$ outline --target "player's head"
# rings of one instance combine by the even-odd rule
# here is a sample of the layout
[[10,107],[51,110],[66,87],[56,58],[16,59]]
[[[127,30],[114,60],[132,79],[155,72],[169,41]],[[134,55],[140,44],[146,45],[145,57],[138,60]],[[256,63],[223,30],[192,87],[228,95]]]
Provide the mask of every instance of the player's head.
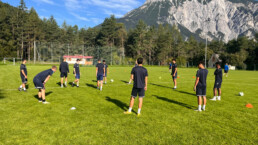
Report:
[[225,64],[228,65],[228,63]]
[[174,59],[172,61],[174,65],[176,63],[176,59]]
[[98,63],[101,63],[101,59],[98,59]]
[[52,66],[53,73],[54,72],[56,72],[57,68],[56,66]]
[[63,62],[66,62],[66,58],[63,58]]
[[204,68],[204,62],[202,61],[201,60],[198,64],[199,69],[200,68]]
[[76,62],[79,63],[80,61],[80,59],[77,59]]
[[216,68],[220,68],[221,66],[219,62],[216,62]]
[[143,58],[138,58],[137,61],[138,66],[139,65],[143,64]]
[[23,65],[24,64],[28,61],[24,58],[22,60]]
[[103,60],[103,64],[106,64],[106,62],[107,61]]

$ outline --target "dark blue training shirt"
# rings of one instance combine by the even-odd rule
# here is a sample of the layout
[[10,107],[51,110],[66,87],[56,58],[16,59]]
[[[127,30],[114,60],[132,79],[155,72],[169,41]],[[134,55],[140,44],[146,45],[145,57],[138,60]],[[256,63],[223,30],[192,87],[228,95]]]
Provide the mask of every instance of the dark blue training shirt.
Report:
[[145,77],[149,76],[148,75],[148,73],[147,69],[141,66],[137,66],[133,68],[131,72],[132,75],[134,75],[134,88],[144,88],[145,86]]
[[98,69],[98,73],[96,74],[100,75],[104,75],[104,68],[105,68],[104,64],[100,63],[99,62],[96,66]]
[[104,64],[105,70],[106,73],[107,71],[108,65],[106,64]]
[[52,76],[53,72],[53,70],[51,69],[47,69],[49,70],[46,70],[36,75],[35,78],[39,80],[43,83],[46,79],[48,76]]
[[20,69],[20,76],[24,77],[24,76],[21,71],[23,70],[26,76],[27,74],[27,69],[25,64],[21,64]]
[[176,62],[175,64],[172,64],[172,75],[175,73],[177,66]]
[[199,83],[197,85],[198,88],[202,88],[206,87],[206,81],[208,73],[208,70],[206,69],[199,69],[197,72],[196,77],[199,77]]
[[60,72],[67,73],[68,72],[69,74],[69,66],[67,62],[63,62],[61,63],[59,68]]
[[216,69],[214,73],[215,77],[215,82],[222,82],[222,77],[223,75],[221,67],[220,69]]
[[74,65],[75,71],[74,73],[76,74],[80,74],[79,64],[75,63]]

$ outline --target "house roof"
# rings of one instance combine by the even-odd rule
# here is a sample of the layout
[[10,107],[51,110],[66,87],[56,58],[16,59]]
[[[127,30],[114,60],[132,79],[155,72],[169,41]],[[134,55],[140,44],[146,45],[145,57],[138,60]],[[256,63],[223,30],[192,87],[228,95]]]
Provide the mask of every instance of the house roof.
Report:
[[83,59],[83,58],[88,59],[92,59],[94,57],[92,56],[80,56],[78,55],[74,56],[70,56],[66,55],[62,57],[65,58],[70,58]]

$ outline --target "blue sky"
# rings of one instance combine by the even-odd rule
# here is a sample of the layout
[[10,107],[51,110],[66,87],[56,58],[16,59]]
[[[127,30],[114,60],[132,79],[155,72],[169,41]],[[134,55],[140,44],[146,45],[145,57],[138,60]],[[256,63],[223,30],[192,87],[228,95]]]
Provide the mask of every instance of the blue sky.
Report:
[[[41,18],[48,18],[53,15],[60,26],[65,20],[69,25],[73,25],[77,24],[80,28],[85,27],[93,27],[103,22],[104,19],[112,14],[114,14],[117,18],[121,17],[128,12],[142,5],[146,0],[24,0],[28,8],[34,7],[38,13]],[[2,0],[2,2],[8,3],[14,6],[18,6],[20,1],[21,0]]]

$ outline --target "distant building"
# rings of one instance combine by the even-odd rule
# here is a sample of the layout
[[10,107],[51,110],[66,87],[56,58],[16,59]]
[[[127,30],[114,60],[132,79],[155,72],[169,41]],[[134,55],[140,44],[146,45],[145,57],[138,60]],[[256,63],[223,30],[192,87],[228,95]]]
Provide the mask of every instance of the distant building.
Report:
[[62,57],[67,60],[65,61],[70,64],[75,64],[77,59],[80,59],[80,64],[85,65],[93,65],[93,56],[83,56],[79,55],[73,56],[66,56],[68,55]]

